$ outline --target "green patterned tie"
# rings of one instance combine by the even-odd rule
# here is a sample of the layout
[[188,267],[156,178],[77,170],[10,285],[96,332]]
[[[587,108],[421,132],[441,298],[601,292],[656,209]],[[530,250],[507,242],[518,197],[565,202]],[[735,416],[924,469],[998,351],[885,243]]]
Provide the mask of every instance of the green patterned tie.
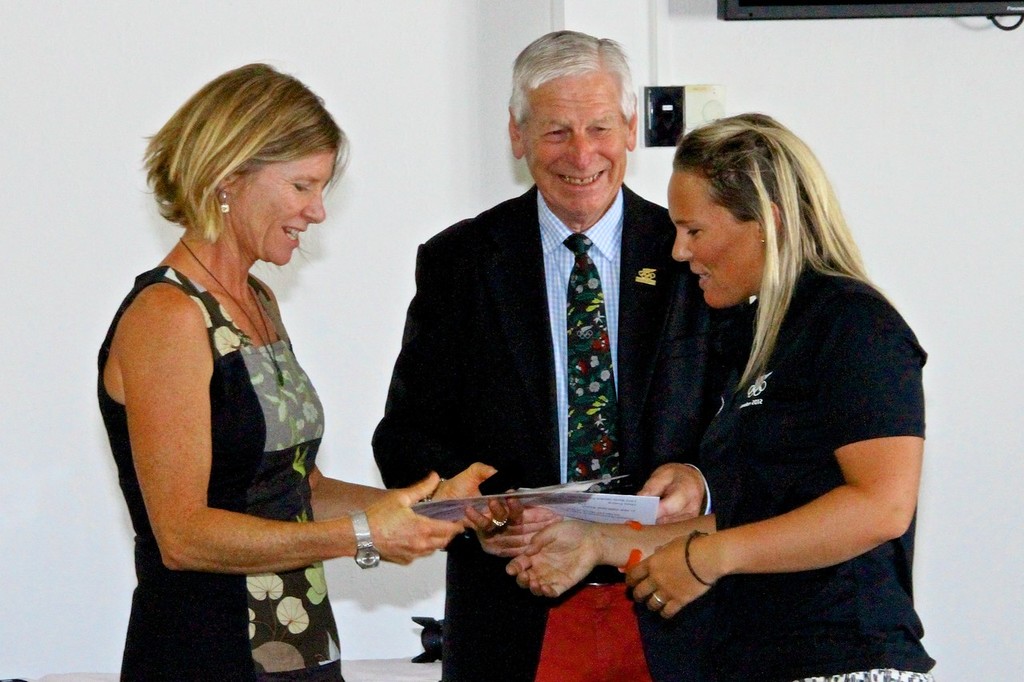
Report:
[[573,234],[563,242],[575,255],[575,264],[570,274],[567,295],[568,435],[568,480],[584,480],[617,475],[619,460],[617,442],[617,405],[611,349],[606,319],[603,293],[598,272],[587,252],[593,242],[581,234]]

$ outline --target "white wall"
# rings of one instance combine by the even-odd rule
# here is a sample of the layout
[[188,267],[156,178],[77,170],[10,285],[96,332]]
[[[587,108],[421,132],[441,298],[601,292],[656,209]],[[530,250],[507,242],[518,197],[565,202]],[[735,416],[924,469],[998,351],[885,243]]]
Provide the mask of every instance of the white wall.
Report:
[[[728,113],[759,109],[777,116],[812,144],[830,171],[872,273],[899,305],[931,355],[926,371],[929,435],[918,536],[917,594],[930,648],[944,680],[1012,679],[1024,664],[1020,646],[1021,546],[1011,535],[1024,521],[1015,493],[1022,478],[1024,443],[1014,417],[1014,390],[1024,383],[1023,364],[1012,355],[1023,335],[1020,263],[1024,242],[1011,227],[1021,213],[1024,143],[1017,126],[1024,103],[1018,80],[1024,66],[1024,32],[1003,33],[979,19],[945,19],[727,23],[716,20],[713,0],[518,0],[514,2],[309,0],[301,4],[268,2],[82,3],[0,0],[0,236],[4,331],[0,498],[0,564],[5,608],[0,623],[0,678],[77,670],[116,671],[133,583],[130,530],[95,403],[95,353],[110,317],[134,276],[157,262],[179,233],[158,218],[146,193],[140,158],[146,141],[182,101],[213,76],[243,63],[262,59],[299,76],[323,97],[354,143],[350,168],[328,202],[329,217],[291,267],[260,272],[274,283],[299,355],[324,398],[329,423],[320,462],[327,473],[361,482],[378,482],[368,442],[379,418],[408,300],[416,245],[440,229],[526,188],[525,175],[508,153],[506,104],[511,60],[530,39],[561,25],[621,40],[632,56],[637,85],[715,83],[726,85]],[[328,579],[346,658],[414,655],[420,649],[411,615],[442,615],[443,557],[362,574],[348,561],[329,562]],[[632,155],[629,185],[662,202],[672,150],[640,148]]]

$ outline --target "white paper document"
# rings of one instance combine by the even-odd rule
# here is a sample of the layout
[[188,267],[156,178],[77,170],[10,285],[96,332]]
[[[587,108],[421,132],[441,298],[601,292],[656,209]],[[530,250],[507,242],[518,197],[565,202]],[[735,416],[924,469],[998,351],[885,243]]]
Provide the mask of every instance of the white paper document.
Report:
[[548,507],[563,517],[603,523],[624,523],[628,521],[636,521],[645,525],[652,525],[656,522],[659,498],[652,496],[643,496],[602,493],[584,493],[585,497],[582,501],[539,505]]
[[515,499],[524,506],[545,507],[564,517],[604,523],[622,523],[633,520],[648,525],[655,524],[659,499],[655,497],[592,492],[586,491],[595,485],[595,481],[582,481],[533,489],[521,489],[506,493],[448,500],[422,502],[412,506],[414,512],[431,518],[455,521],[463,518],[465,507],[471,507],[481,512],[486,512],[488,500]]

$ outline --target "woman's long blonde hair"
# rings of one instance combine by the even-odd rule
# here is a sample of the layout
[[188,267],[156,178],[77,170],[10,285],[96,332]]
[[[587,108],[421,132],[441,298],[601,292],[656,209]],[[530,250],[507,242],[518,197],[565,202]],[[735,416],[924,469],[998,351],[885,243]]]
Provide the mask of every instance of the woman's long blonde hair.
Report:
[[872,285],[864,269],[859,251],[846,224],[833,189],[816,157],[802,140],[769,116],[751,113],[720,119],[687,134],[681,141],[674,157],[673,171],[694,173],[707,180],[711,200],[725,208],[739,221],[756,221],[763,229],[765,264],[759,291],[753,346],[737,390],[753,381],[765,372],[800,275],[807,269],[828,275],[849,277]]

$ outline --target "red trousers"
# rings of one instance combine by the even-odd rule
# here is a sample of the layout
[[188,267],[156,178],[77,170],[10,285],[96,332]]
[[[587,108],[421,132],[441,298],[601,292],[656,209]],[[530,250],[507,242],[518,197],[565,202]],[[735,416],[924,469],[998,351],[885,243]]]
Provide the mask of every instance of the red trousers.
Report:
[[549,612],[538,669],[535,682],[651,682],[643,651],[632,600],[627,597],[625,584],[586,586]]

